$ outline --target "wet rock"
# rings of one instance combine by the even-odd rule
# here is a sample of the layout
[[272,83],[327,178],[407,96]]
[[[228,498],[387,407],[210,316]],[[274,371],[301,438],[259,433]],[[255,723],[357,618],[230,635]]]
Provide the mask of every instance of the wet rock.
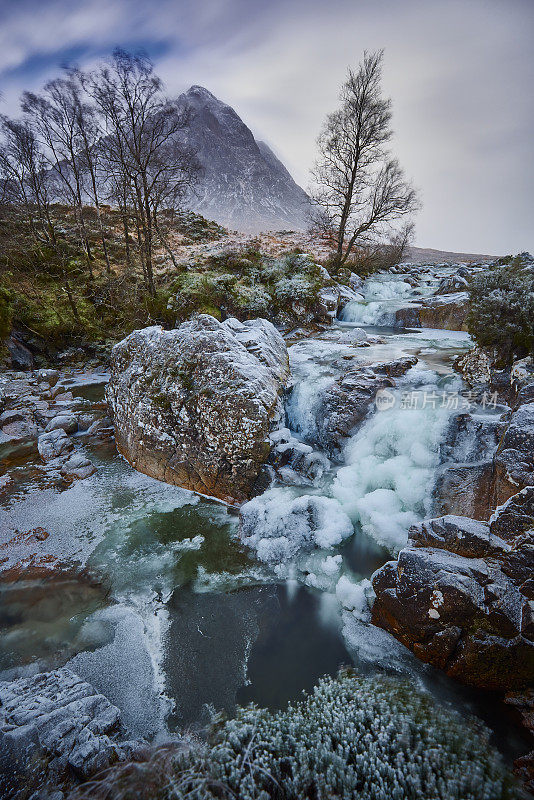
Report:
[[450,675],[466,683],[488,689],[509,690],[530,685],[534,679],[534,627],[532,623],[533,604],[528,595],[527,577],[534,567],[534,529],[528,530],[532,499],[526,492],[498,511],[489,525],[464,517],[447,516],[427,521],[411,529],[408,546],[401,551],[397,561],[390,561],[373,575],[373,587],[377,597],[373,610],[373,621],[393,634],[420,658],[443,669]]
[[241,323],[231,318],[222,323],[207,315],[202,315],[169,332],[155,327],[135,332],[113,348],[111,376],[107,389],[107,398],[113,415],[118,449],[136,469],[164,481],[230,502],[246,500],[270,451],[269,432],[279,421],[281,413],[281,393],[289,372],[287,349],[281,336],[271,323],[260,319]]
[[376,374],[382,375],[386,375],[390,377],[399,377],[403,375],[417,363],[418,359],[414,356],[406,356],[393,360],[373,363],[371,367]]
[[494,468],[492,460],[481,463],[456,465],[447,466],[437,478],[434,494],[435,499],[434,514],[452,514],[471,517],[477,520],[488,520],[491,510],[494,506]]
[[90,439],[96,441],[109,440],[114,438],[114,433],[113,422],[110,417],[105,416],[96,420],[85,430],[79,435],[86,440]]
[[440,283],[438,288],[434,294],[439,295],[458,292],[467,290],[468,282],[465,276],[461,275],[459,272],[452,276],[443,278]]
[[497,417],[491,417],[464,412],[453,415],[445,434],[445,439],[440,448],[442,459],[462,463],[473,463],[491,459],[494,455],[505,426]]
[[497,503],[502,503],[517,491],[528,485],[534,484],[534,402],[529,402],[520,406],[511,416],[500,443],[495,458],[495,498]]
[[78,479],[83,479],[88,477],[96,472],[96,468],[88,458],[82,452],[76,452],[63,465],[60,471],[62,476],[69,480]]
[[316,484],[321,481],[323,476],[330,466],[329,459],[322,453],[315,450],[309,445],[295,438],[287,428],[283,428],[274,432],[271,436],[272,447],[269,462],[275,469],[280,478],[284,483],[293,485]]
[[[62,668],[51,672],[40,673],[32,677],[0,682],[0,772],[6,792],[15,787],[18,776],[24,776],[24,783],[30,786],[36,782],[43,784],[43,791],[69,780],[72,774],[83,780],[115,762],[127,758],[135,747],[134,743],[118,741],[120,710],[69,669]],[[46,759],[46,772],[36,766],[33,776],[30,769],[39,757]]]
[[399,309],[396,311],[395,316],[396,324],[400,326],[406,327],[421,328],[420,310],[420,306],[412,305],[405,308]]
[[520,389],[517,394],[514,404],[514,410],[518,408],[521,405],[534,402],[534,382],[523,385]]
[[339,291],[336,286],[322,288],[318,294],[318,300],[317,304],[316,317],[331,322],[335,319],[338,310],[339,302]]
[[310,436],[312,442],[326,451],[331,458],[338,459],[346,441],[352,434],[357,425],[364,420],[379,390],[394,386],[393,380],[385,375],[378,375],[370,368],[356,368],[350,370],[341,378],[325,390],[317,409],[315,433]]
[[482,558],[490,556],[499,557],[508,552],[510,547],[502,538],[491,532],[489,524],[466,517],[451,515],[446,515],[439,518],[425,521],[411,531],[411,540],[417,547],[437,547],[458,555],[470,558]]
[[316,411],[315,433],[310,434],[310,441],[326,451],[331,458],[338,458],[346,441],[352,434],[356,426],[362,422],[367,415],[376,397],[378,391],[395,385],[391,376],[399,377],[418,362],[416,357],[408,357],[386,362],[380,362],[367,367],[352,367],[339,379],[331,384],[323,393]]
[[7,347],[11,363],[12,369],[31,370],[34,366],[34,360],[32,352],[28,348],[22,339],[17,333],[13,333],[7,340]]
[[42,459],[46,462],[69,453],[73,448],[73,443],[62,428],[61,428],[42,434],[38,439],[37,447]]
[[437,479],[434,494],[435,501],[434,514],[453,514],[470,517],[479,520],[487,520],[496,504],[495,495],[495,474],[493,460],[504,426],[498,418],[473,415],[467,411],[454,416],[449,424],[445,439],[440,449],[442,460],[446,463]]
[[363,279],[358,275],[352,272],[351,272],[349,276],[349,285],[355,292],[359,292],[363,287]]
[[60,375],[59,371],[54,369],[40,369],[37,374],[39,380],[46,382],[50,387],[55,386],[59,379]]
[[511,382],[516,390],[518,390],[523,386],[533,382],[534,380],[534,364],[532,359],[530,356],[516,361],[512,364],[510,376]]
[[27,409],[12,409],[3,412],[0,416],[0,443],[4,443],[10,441],[15,442],[30,440],[37,438],[38,433],[38,429],[31,411]]
[[419,316],[422,327],[461,331],[467,331],[467,317],[469,309],[468,296],[465,292],[462,292],[426,300],[425,304],[419,309]]
[[61,429],[65,431],[65,433],[70,434],[75,433],[78,428],[78,422],[76,417],[72,414],[59,414],[52,418],[47,425],[45,429],[45,432]]

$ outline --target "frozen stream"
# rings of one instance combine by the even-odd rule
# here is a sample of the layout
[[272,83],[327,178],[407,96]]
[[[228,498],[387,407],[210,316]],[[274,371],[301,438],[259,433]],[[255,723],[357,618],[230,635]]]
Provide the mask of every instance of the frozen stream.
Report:
[[[246,548],[237,537],[237,518],[222,506],[136,473],[109,445],[92,449],[90,456],[99,469],[95,475],[62,491],[25,478],[0,508],[1,517],[22,532],[39,526],[50,532],[45,551],[61,559],[85,564],[103,580],[104,589],[76,593],[70,585],[57,587],[53,594],[34,586],[13,595],[0,588],[0,669],[5,677],[65,664],[86,678],[121,708],[123,720],[133,735],[145,735],[162,741],[182,726],[200,727],[208,718],[209,707],[231,713],[238,702],[279,707],[313,685],[320,676],[350,662],[363,671],[389,671],[407,675],[445,702],[481,715],[497,733],[496,743],[511,755],[517,747],[501,711],[485,697],[456,684],[418,661],[389,635],[368,623],[369,576],[405,543],[409,526],[432,512],[432,495],[446,426],[455,409],[442,401],[463,389],[451,367],[452,358],[469,346],[467,333],[391,328],[393,310],[436,287],[435,275],[419,291],[395,276],[367,282],[364,302],[348,304],[343,320],[322,335],[295,343],[290,350],[294,387],[287,401],[287,422],[294,436],[305,442],[312,438],[321,391],[351,366],[416,354],[418,361],[389,392],[384,409],[371,412],[347,443],[339,463],[330,462],[314,486],[276,486],[263,495],[267,524],[278,525],[282,536],[297,543],[282,564],[257,557],[255,548]],[[298,547],[299,528],[292,527],[291,504],[306,494],[325,502],[324,531],[319,546],[311,550]],[[374,344],[360,347],[358,330],[363,325]]]

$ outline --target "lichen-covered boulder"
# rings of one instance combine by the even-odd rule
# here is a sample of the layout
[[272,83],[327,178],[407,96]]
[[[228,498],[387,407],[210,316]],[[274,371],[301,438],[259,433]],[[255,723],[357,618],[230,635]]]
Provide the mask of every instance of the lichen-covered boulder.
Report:
[[278,423],[281,412],[281,393],[289,373],[287,349],[282,337],[269,321],[258,319],[242,323],[233,318],[221,323],[209,315],[201,315],[170,331],[155,327],[135,331],[114,347],[112,354],[111,375],[106,394],[113,417],[118,450],[136,469],[157,479],[230,502],[241,502],[250,497],[255,482],[270,451],[269,432]]
[[409,543],[400,553],[397,561],[388,562],[372,577],[376,598],[373,608],[373,621],[392,633],[421,659],[445,670],[449,675],[472,685],[495,690],[512,690],[532,685],[534,678],[534,597],[532,576],[534,572],[534,487],[528,487],[496,511],[489,524],[451,515],[425,522],[411,529]]
[[464,379],[471,386],[482,384],[486,385],[490,383],[492,362],[490,356],[487,351],[479,347],[474,346],[456,361],[455,367],[462,375]]
[[427,299],[421,307],[419,313],[422,328],[432,328],[459,331],[467,331],[467,317],[469,309],[469,297],[467,293],[463,292],[452,293]]

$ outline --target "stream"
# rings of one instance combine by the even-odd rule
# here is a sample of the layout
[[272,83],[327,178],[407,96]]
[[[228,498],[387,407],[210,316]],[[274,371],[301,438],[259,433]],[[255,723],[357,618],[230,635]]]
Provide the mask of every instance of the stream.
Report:
[[[369,577],[407,542],[408,527],[432,513],[432,492],[442,461],[440,451],[450,419],[458,410],[453,399],[466,390],[452,366],[453,358],[469,347],[468,333],[394,327],[395,311],[432,292],[449,269],[436,267],[415,289],[400,276],[377,276],[365,282],[363,300],[351,302],[329,330],[290,345],[293,387],[286,401],[286,423],[294,437],[305,442],[313,439],[316,407],[322,390],[351,366],[415,355],[418,361],[385,396],[384,406],[372,411],[347,442],[340,463],[324,458],[325,470],[313,486],[274,485],[262,499],[282,516],[287,503],[305,494],[328,498],[353,525],[353,535],[328,538],[328,526],[336,527],[337,515],[327,521],[323,547],[301,552],[275,567],[239,541],[237,516],[221,505],[135,472],[111,445],[87,446],[87,453],[97,468],[95,475],[61,489],[32,479],[26,463],[12,467],[17,489],[0,502],[0,512],[12,528],[25,531],[40,527],[49,532],[45,552],[59,559],[87,566],[103,583],[78,586],[66,580],[51,588],[39,582],[0,589],[0,679],[66,665],[85,678],[119,707],[129,734],[164,741],[184,727],[200,731],[215,710],[233,714],[236,705],[251,702],[277,709],[312,687],[319,677],[349,663],[362,673],[387,672],[403,676],[434,695],[437,701],[482,718],[494,732],[494,742],[509,760],[523,749],[503,706],[486,693],[469,690],[419,661],[390,635],[368,623]],[[103,385],[86,387],[85,396],[91,400],[103,395]],[[367,332],[366,346],[359,346],[359,329]]]

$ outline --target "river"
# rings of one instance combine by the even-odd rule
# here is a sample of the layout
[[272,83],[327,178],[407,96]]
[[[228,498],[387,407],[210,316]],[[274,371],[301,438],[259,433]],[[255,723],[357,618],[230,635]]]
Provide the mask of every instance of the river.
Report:
[[[238,536],[238,518],[224,506],[136,473],[109,445],[87,448],[98,470],[93,476],[64,488],[33,480],[27,462],[13,466],[13,476],[21,478],[0,509],[11,526],[23,531],[41,527],[50,532],[45,549],[53,557],[85,565],[103,580],[100,588],[63,581],[50,588],[37,579],[14,590],[1,587],[0,638],[0,678],[67,664],[118,705],[130,734],[164,741],[185,726],[200,730],[213,710],[232,714],[237,702],[279,707],[313,685],[320,676],[351,663],[365,674],[377,671],[407,675],[439,701],[482,717],[494,732],[495,743],[509,759],[523,749],[501,705],[486,694],[464,688],[419,661],[388,634],[368,623],[369,576],[405,544],[410,526],[432,512],[434,483],[442,464],[441,447],[457,398],[465,397],[465,388],[452,368],[453,358],[469,346],[469,336],[462,332],[394,327],[395,310],[434,290],[447,268],[428,274],[417,289],[398,276],[376,276],[365,283],[362,300],[349,303],[341,319],[323,333],[296,341],[290,348],[293,386],[286,403],[287,424],[295,438],[312,441],[321,391],[350,366],[414,355],[418,361],[385,396],[384,407],[370,414],[347,442],[338,464],[322,455],[324,470],[312,486],[287,485],[270,488],[262,500],[280,515],[294,498],[310,494],[330,500],[337,511],[325,522],[325,547],[294,552],[290,558],[274,566],[243,545]],[[334,530],[339,519],[350,519],[352,535],[328,538],[329,525]],[[358,342],[362,326],[370,339],[362,347]],[[88,387],[85,395],[103,393],[103,388]]]

